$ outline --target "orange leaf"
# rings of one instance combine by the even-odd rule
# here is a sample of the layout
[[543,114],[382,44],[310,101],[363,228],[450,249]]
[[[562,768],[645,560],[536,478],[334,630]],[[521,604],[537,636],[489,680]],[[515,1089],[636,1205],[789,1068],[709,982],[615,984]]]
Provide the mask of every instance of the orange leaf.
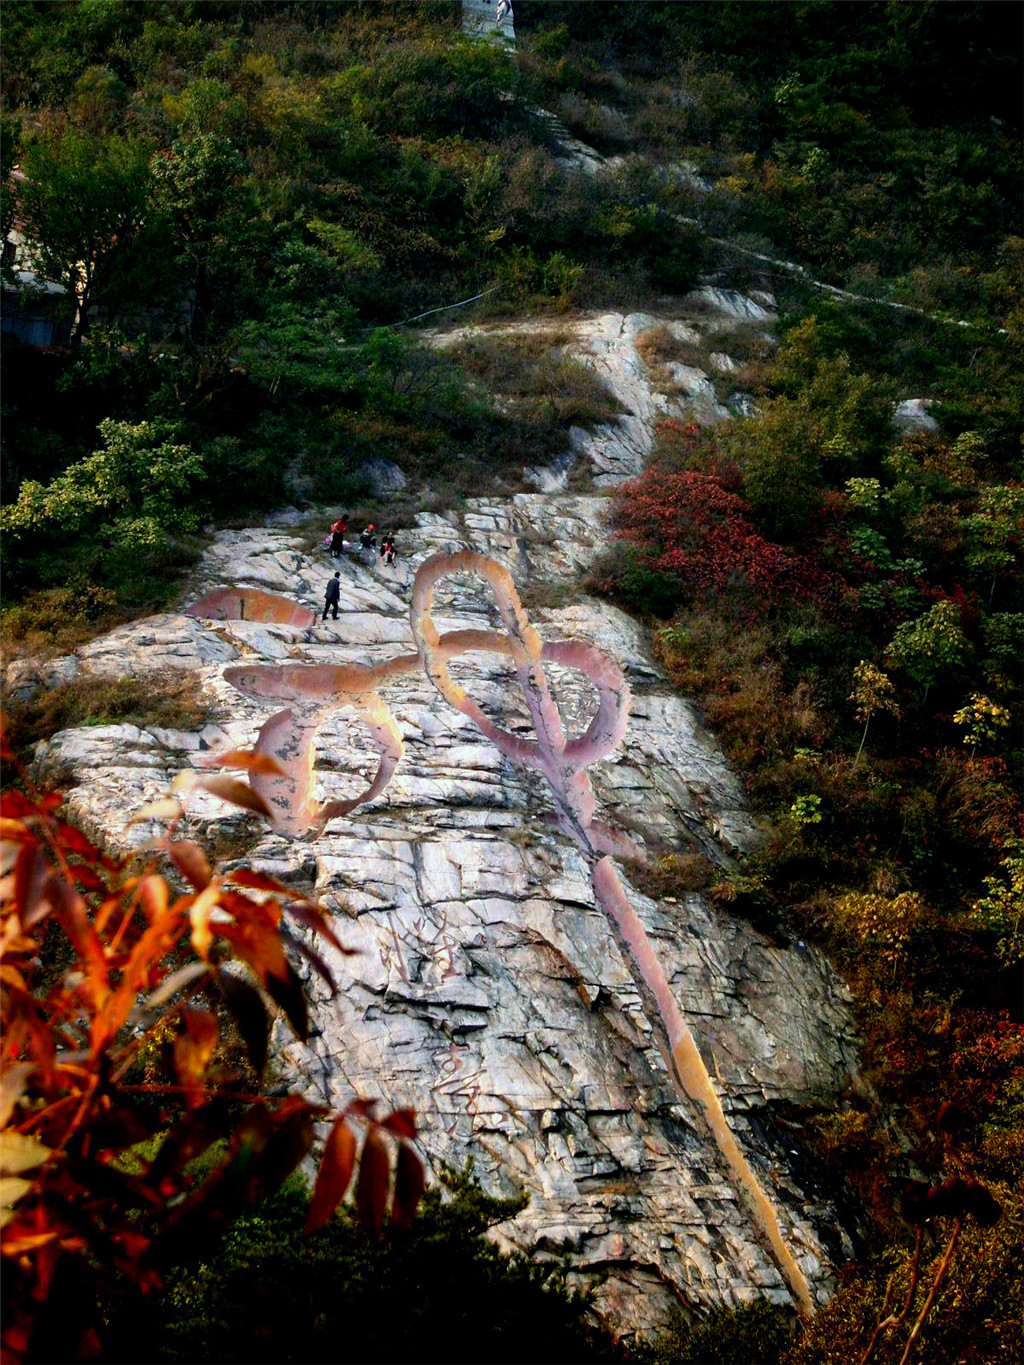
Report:
[[161,918],[167,909],[168,901],[168,888],[164,878],[156,874],[152,874],[143,878],[138,889],[138,898],[145,914],[151,922]]
[[251,772],[275,775],[284,775],[284,771],[276,761],[268,756],[249,750],[234,749],[222,755],[215,755],[204,760],[203,767],[241,768]]
[[349,1102],[345,1109],[346,1114],[352,1113],[369,1120],[373,1121],[374,1110],[379,1106],[380,1100],[374,1099],[356,1098]]
[[212,878],[212,872],[204,853],[194,842],[186,840],[168,840],[163,845],[180,871],[194,888],[200,891],[206,888]]
[[26,1088],[28,1080],[34,1069],[31,1062],[20,1062],[6,1067],[0,1080],[0,1129],[6,1125]]
[[189,911],[192,928],[191,940],[196,953],[205,960],[213,940],[213,933],[210,927],[210,916],[217,903],[220,892],[219,882],[215,880],[205,887],[194,900]]
[[94,916],[93,925],[99,935],[103,934],[112,917],[122,906],[122,895],[126,893],[128,888],[123,886],[122,891],[107,898]]
[[381,1126],[397,1137],[412,1140],[416,1137],[415,1111],[411,1109],[395,1110],[381,1121]]
[[414,1150],[403,1142],[398,1146],[398,1152],[391,1220],[394,1225],[405,1228],[411,1224],[425,1187],[425,1177],[422,1162]]
[[238,923],[256,923],[275,930],[281,922],[282,913],[279,901],[273,898],[257,901],[229,887],[224,887],[222,891],[221,904]]
[[4,1254],[9,1257],[14,1257],[36,1250],[54,1241],[62,1235],[60,1229],[40,1233],[20,1232],[21,1224],[17,1224],[18,1231],[9,1235],[5,1235],[3,1245]]
[[282,893],[289,895],[293,894],[286,885],[270,875],[244,868],[238,868],[226,874],[228,880],[238,885],[253,889]]
[[314,1107],[299,1096],[287,1096],[276,1109],[273,1115],[274,1131],[264,1150],[254,1162],[246,1188],[246,1199],[251,1202],[264,1198],[278,1188],[309,1151],[314,1139]]
[[295,1034],[301,1041],[306,1041],[309,1035],[307,1005],[302,985],[291,964],[286,962],[287,973],[284,979],[269,974],[264,984],[269,995],[284,1011]]
[[22,928],[27,929],[47,914],[51,908],[44,894],[45,883],[51,867],[38,845],[26,844],[19,853],[15,867],[15,900]]
[[326,1142],[311,1201],[306,1231],[315,1231],[326,1223],[344,1197],[353,1173],[356,1151],[356,1139],[342,1116],[336,1121]]
[[237,779],[216,774],[197,785],[227,802],[255,812],[269,818],[272,814],[263,799],[251,786]]
[[54,909],[88,974],[90,987],[97,1003],[106,995],[109,979],[108,967],[102,945],[88,916],[84,900],[59,873],[51,872],[46,883],[47,892]]
[[249,921],[241,923],[224,922],[216,925],[217,934],[231,944],[237,955],[251,967],[263,985],[267,986],[269,979],[277,979],[283,982],[288,980],[288,965],[280,939],[275,931],[257,922]]
[[218,976],[218,984],[228,1007],[233,1015],[255,1071],[260,1076],[266,1063],[270,1028],[270,1021],[262,997],[256,987],[240,977],[228,971],[221,971]]
[[307,901],[291,901],[287,907],[288,913],[304,925],[327,939],[342,955],[356,955],[358,951],[347,948],[342,944],[333,931],[323,910],[318,904]]
[[199,1084],[212,1056],[217,1043],[219,1031],[216,1017],[207,1011],[183,1010],[182,1019],[184,1029],[175,1039],[173,1048],[175,1067],[181,1083],[191,1088]]
[[184,932],[185,926],[174,912],[170,912],[149,926],[137,941],[125,966],[117,990],[105,1006],[104,1015],[111,1037],[120,1029],[134,1005],[138,991],[148,984],[146,975],[174,946]]
[[360,1222],[367,1229],[378,1232],[383,1225],[389,1191],[390,1175],[388,1153],[375,1124],[368,1129],[361,1154],[360,1165],[355,1197],[357,1214]]

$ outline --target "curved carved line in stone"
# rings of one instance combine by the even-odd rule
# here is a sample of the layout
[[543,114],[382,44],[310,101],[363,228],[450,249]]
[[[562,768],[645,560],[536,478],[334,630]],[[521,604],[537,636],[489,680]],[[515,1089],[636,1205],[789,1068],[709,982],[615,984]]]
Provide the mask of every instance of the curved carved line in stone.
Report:
[[[455,555],[436,555],[422,565],[413,587],[412,626],[429,677],[455,708],[472,717],[478,708],[454,685],[440,656],[440,641],[429,614],[437,584],[449,574],[474,571],[492,585],[500,612],[509,630],[511,653],[534,720],[540,768],[549,782],[559,823],[584,854],[590,867],[595,893],[611,924],[621,952],[656,1026],[659,1045],[675,1089],[695,1102],[769,1244],[801,1311],[808,1316],[814,1312],[809,1286],[785,1240],[777,1214],[744,1155],[728,1123],[721,1101],[651,942],[607,854],[603,856],[601,832],[593,829],[594,799],[586,769],[576,766],[588,752],[599,758],[609,751],[605,741],[619,742],[628,716],[629,690],[620,669],[606,656],[599,686],[602,700],[597,717],[574,756],[569,754],[561,722],[543,671],[544,647],[535,630],[529,625],[509,573],[476,552],[464,551]],[[582,667],[584,646],[574,651],[571,645],[560,647],[558,662],[572,661]],[[492,735],[502,753],[515,756],[504,731]],[[589,748],[586,742],[597,721],[597,734]]]
[[723,1106],[660,962],[608,856],[603,857],[592,866],[593,885],[599,901],[617,932],[617,941],[626,947],[626,960],[634,963],[642,979],[641,995],[652,999],[664,1026],[664,1037],[659,1039],[660,1050],[677,1087],[698,1104],[720,1152],[726,1160],[757,1221],[765,1235],[802,1314],[809,1317],[815,1312],[809,1286],[785,1239],[775,1209],[747,1161],[729,1125]]
[[[415,579],[410,619],[419,652],[378,666],[297,664],[226,669],[224,678],[249,695],[289,700],[294,706],[270,717],[260,732],[256,751],[272,754],[285,770],[282,778],[258,776],[279,829],[297,835],[335,814],[346,813],[384,790],[403,752],[401,732],[374,687],[422,666],[442,697],[476,724],[506,758],[543,773],[551,790],[558,824],[580,849],[590,866],[594,889],[653,1024],[676,1093],[695,1102],[770,1246],[803,1314],[814,1312],[809,1287],[784,1238],[776,1212],[746,1160],[730,1128],[719,1097],[651,942],[607,853],[622,853],[624,838],[594,822],[595,800],[586,766],[609,753],[624,736],[631,696],[622,672],[608,656],[583,642],[560,642],[546,646],[528,622],[509,572],[477,551],[432,556],[420,566]],[[350,704],[367,721],[382,761],[368,790],[351,800],[317,807],[311,802],[313,747],[317,726],[328,711]],[[511,655],[533,722],[537,741],[530,742],[497,726],[452,678],[447,665],[452,656],[472,649]],[[489,583],[508,634],[474,630],[438,635],[431,613],[436,587],[443,579],[458,573],[474,573]],[[584,735],[568,742],[544,672],[544,661],[584,671],[599,691],[598,711]]]
[[312,610],[282,597],[253,588],[234,588],[222,587],[212,591],[185,610],[184,614],[199,619],[222,620],[243,620],[271,624],[283,624],[305,629],[315,624],[316,616]]

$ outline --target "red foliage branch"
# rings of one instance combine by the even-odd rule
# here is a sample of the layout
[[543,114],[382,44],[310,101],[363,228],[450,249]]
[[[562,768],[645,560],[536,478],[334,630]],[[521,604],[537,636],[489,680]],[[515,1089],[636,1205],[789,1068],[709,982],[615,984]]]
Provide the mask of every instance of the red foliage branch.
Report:
[[[312,1149],[316,1121],[334,1120],[321,1162],[309,1223],[314,1229],[326,1222],[354,1180],[356,1212],[372,1230],[410,1222],[423,1189],[423,1167],[411,1144],[417,1134],[412,1112],[401,1109],[378,1121],[375,1101],[355,1099],[340,1115],[297,1096],[260,1093],[274,1006],[301,1040],[309,1035],[304,991],[287,950],[300,953],[334,992],[330,969],[311,942],[345,953],[322,906],[301,899],[274,878],[242,868],[220,875],[195,843],[174,837],[174,821],[143,874],[104,855],[58,814],[63,797],[30,790],[0,795],[0,973],[3,1035],[0,1045],[0,1249],[5,1261],[2,1360],[17,1363],[32,1347],[33,1334],[65,1257],[76,1257],[79,1274],[105,1279],[119,1274],[145,1294],[160,1284],[162,1270],[204,1247],[245,1207],[274,1191]],[[262,804],[247,784],[217,777],[206,783],[224,798],[251,810]],[[74,1323],[79,1355],[102,1351],[97,1322]],[[221,1045],[233,1026],[248,1056],[248,1068]],[[187,887],[182,895],[157,869],[166,857]],[[3,759],[16,761],[0,740]]]
[[690,471],[668,473],[653,467],[615,491],[613,508],[617,535],[639,549],[655,570],[677,576],[690,595],[740,593],[751,606],[772,606],[788,595],[826,604],[839,598],[840,582],[804,557],[791,554],[759,535],[744,498],[726,488],[721,475]]

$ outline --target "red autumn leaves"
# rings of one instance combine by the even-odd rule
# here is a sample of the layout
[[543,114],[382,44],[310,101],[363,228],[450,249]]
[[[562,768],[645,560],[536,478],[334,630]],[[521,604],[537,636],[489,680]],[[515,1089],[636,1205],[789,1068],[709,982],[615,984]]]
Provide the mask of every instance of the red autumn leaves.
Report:
[[[150,865],[139,872],[100,853],[79,831],[57,816],[62,797],[7,790],[0,799],[0,970],[3,1030],[0,1105],[0,1247],[24,1308],[4,1326],[4,1359],[21,1359],[62,1256],[76,1255],[83,1273],[119,1271],[146,1288],[158,1284],[161,1272],[228,1224],[248,1205],[272,1193],[312,1150],[318,1121],[332,1120],[312,1200],[309,1227],[322,1227],[353,1184],[356,1215],[372,1231],[410,1223],[425,1187],[412,1110],[399,1109],[378,1120],[375,1101],[355,1100],[339,1115],[300,1096],[260,1093],[275,1005],[300,1040],[309,1037],[305,992],[293,959],[304,958],[334,994],[336,987],[325,954],[346,953],[324,909],[265,873],[242,868],[219,873],[196,843],[169,835],[153,843]],[[250,801],[225,787],[246,785],[217,777],[218,795],[252,810]],[[157,869],[166,857],[179,875],[172,883]]]
[[825,590],[829,579],[803,557],[792,555],[758,534],[744,499],[727,489],[718,475],[696,471],[668,472],[653,467],[615,492],[614,502],[617,535],[639,549],[652,569],[677,576],[688,595],[720,594],[740,588],[753,603],[773,604],[784,592],[810,598]]

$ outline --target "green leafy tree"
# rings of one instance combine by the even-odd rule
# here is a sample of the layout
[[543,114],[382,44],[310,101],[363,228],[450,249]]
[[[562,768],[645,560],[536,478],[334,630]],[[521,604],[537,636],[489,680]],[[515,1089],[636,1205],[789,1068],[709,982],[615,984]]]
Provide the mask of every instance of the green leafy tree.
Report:
[[996,741],[1000,732],[1009,726],[1012,717],[1009,709],[981,694],[973,693],[967,704],[954,714],[954,723],[964,728],[964,743],[972,745],[972,755],[980,744],[990,744]]
[[443,38],[430,37],[399,43],[379,53],[372,63],[353,65],[327,82],[329,98],[373,129],[418,136],[491,135],[514,118],[516,108],[509,98],[518,88],[519,79],[516,65],[505,51],[457,35],[445,34]]
[[[391,1227],[386,1236],[369,1237],[344,1205],[325,1225],[306,1232],[310,1197],[296,1177],[255,1210],[243,1212],[218,1248],[197,1267],[184,1266],[169,1273],[166,1292],[154,1297],[150,1311],[159,1322],[157,1359],[255,1362],[424,1359],[432,1356],[424,1344],[436,1336],[439,1316],[444,1318],[443,1358],[450,1361],[522,1361],[537,1353],[545,1359],[598,1362],[617,1358],[611,1337],[587,1323],[588,1299],[568,1287],[564,1261],[503,1254],[485,1232],[522,1211],[527,1199],[486,1196],[471,1172],[440,1168],[439,1183],[426,1193],[419,1213],[408,1228]],[[125,1355],[113,1350],[112,1359],[132,1359],[141,1323],[119,1321],[117,1304],[109,1305]]]
[[[0,119],[0,244],[5,245],[14,223],[16,204],[11,178],[20,151],[21,127],[19,122],[3,115]],[[14,280],[14,269],[8,261],[6,251],[0,267],[4,284],[11,285]]]
[[105,447],[69,467],[48,485],[29,480],[22,485],[17,501],[0,513],[0,527],[16,543],[33,545],[52,537],[97,536],[113,539],[117,546],[144,549],[159,545],[171,532],[198,530],[200,511],[190,503],[193,487],[203,474],[202,458],[186,445],[173,443],[168,427],[146,421],[135,425],[107,419],[99,424]]
[[991,603],[1000,574],[1012,566],[1019,554],[1024,532],[1024,489],[1016,485],[989,484],[981,490],[977,510],[966,519],[966,528],[968,541],[967,562],[972,571],[991,580],[988,599]]
[[976,918],[997,935],[996,954],[1006,966],[1018,966],[1024,959],[1024,838],[1017,836],[1010,840],[1007,852],[996,874],[985,878],[986,894],[975,903],[973,909]]
[[24,160],[25,180],[19,194],[29,248],[40,274],[64,285],[76,311],[72,341],[79,341],[89,326],[91,307],[100,301],[113,313],[126,295],[140,288],[147,264],[140,254],[142,234],[147,222],[151,178],[149,145],[137,137],[96,137],[66,127],[55,132],[45,131],[27,146]]
[[914,682],[923,687],[925,699],[932,684],[945,674],[961,668],[967,657],[968,643],[960,622],[960,613],[955,603],[947,599],[935,603],[924,615],[899,626],[886,651],[886,658],[893,665],[903,670]]
[[895,699],[895,690],[891,681],[885,673],[866,660],[861,660],[854,669],[855,688],[848,699],[855,704],[857,720],[865,722],[854,764],[858,763],[862,754],[871,719],[875,714],[887,712],[898,718],[901,713]]
[[230,330],[240,319],[258,314],[261,300],[261,273],[257,265],[261,248],[268,245],[269,225],[261,218],[246,173],[246,162],[226,137],[218,133],[205,133],[175,142],[169,152],[154,162],[154,205],[167,224],[180,297],[190,297],[189,337],[195,353],[208,356],[208,365],[199,367],[197,381],[202,388],[210,369],[219,372],[227,363],[231,343]]

